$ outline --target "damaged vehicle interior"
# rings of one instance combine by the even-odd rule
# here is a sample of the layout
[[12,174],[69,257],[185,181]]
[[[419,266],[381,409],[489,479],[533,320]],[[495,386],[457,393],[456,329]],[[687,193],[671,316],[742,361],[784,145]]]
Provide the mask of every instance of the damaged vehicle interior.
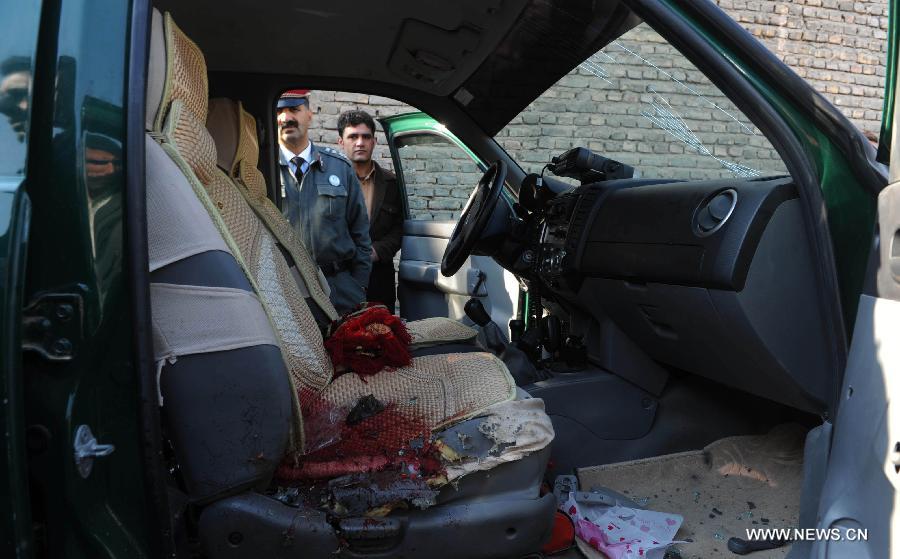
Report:
[[[163,549],[180,557],[510,558],[541,557],[559,526],[558,509],[612,502],[680,517],[667,541],[641,544],[641,554],[677,542],[684,557],[723,557],[747,527],[816,526],[825,474],[825,449],[841,393],[852,325],[871,242],[873,208],[842,215],[823,198],[823,174],[796,129],[725,55],[740,47],[757,75],[782,77],[810,109],[796,118],[826,121],[818,141],[832,143],[844,164],[829,180],[854,176],[850,200],[887,183],[872,148],[839,113],[771,55],[711,3],[675,9],[668,2],[551,0],[301,3],[155,0],[133,17],[134,51],[128,111],[141,114],[142,162],[128,161],[129,173],[138,172],[146,199],[128,206],[127,253],[143,255],[144,270],[131,276],[153,363],[143,371],[156,428],[145,429],[165,519]],[[335,369],[327,350],[330,323],[338,318],[322,274],[280,211],[276,101],[283,91],[295,89],[328,89],[394,98],[428,115],[442,136],[464,145],[483,174],[454,219],[416,217],[408,202],[399,274],[400,313],[411,338],[411,364],[370,374]],[[429,144],[383,117],[395,171],[407,198],[415,195],[413,166],[403,163],[403,149]],[[527,115],[555,104],[570,108],[593,102],[570,120],[574,131],[564,142],[543,140],[556,130]],[[690,31],[691,20],[719,33],[720,51]],[[688,71],[658,62],[661,51],[677,53],[692,65]],[[811,542],[796,542],[770,556],[807,556]],[[563,97],[554,86],[585,82],[581,96]],[[338,200],[347,193],[333,185],[315,185]],[[540,133],[514,133],[530,121]],[[829,224],[824,207],[841,218]]]

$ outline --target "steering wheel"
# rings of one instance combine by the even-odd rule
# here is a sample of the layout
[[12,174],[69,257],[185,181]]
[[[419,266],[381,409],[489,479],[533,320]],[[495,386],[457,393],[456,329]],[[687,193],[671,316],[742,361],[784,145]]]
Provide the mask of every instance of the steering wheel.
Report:
[[446,277],[450,277],[458,271],[470,255],[485,229],[498,202],[507,174],[507,164],[501,160],[497,160],[487,169],[469,198],[452,233],[442,258],[441,267],[441,273]]

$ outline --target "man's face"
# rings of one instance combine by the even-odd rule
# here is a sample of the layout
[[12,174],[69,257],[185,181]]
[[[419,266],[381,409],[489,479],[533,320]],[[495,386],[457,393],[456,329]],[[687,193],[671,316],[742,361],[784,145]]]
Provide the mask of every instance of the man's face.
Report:
[[116,162],[116,157],[108,151],[102,149],[87,147],[85,151],[85,169],[87,177],[92,178],[97,178],[112,175],[115,171]]
[[0,111],[8,116],[9,121],[19,140],[24,141],[28,111],[28,91],[30,79],[30,73],[26,71],[10,73],[0,80]]
[[286,107],[278,110],[277,119],[279,130],[279,138],[281,143],[290,146],[299,145],[305,142],[312,119],[312,113],[306,104],[293,107]]
[[338,142],[343,149],[346,155],[351,161],[364,163],[371,160],[376,142],[374,132],[365,124],[360,124],[355,126],[348,126],[344,128],[343,133]]

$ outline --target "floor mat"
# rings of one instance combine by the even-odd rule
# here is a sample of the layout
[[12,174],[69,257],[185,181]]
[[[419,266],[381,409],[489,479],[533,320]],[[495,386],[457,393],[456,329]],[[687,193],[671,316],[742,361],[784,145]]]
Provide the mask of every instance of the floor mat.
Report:
[[[789,424],[776,427],[766,435],[729,437],[710,444],[705,449],[627,462],[579,469],[578,477],[581,490],[604,487],[624,493],[648,509],[681,514],[685,520],[675,539],[689,541],[677,546],[675,557],[708,559],[722,557],[737,557],[726,548],[729,537],[746,538],[745,528],[789,528],[798,525],[803,449],[806,429],[798,425]],[[788,553],[789,545],[778,549],[755,552],[750,556],[754,559],[782,558]],[[579,547],[590,557],[603,557],[598,551],[588,555],[584,545]]]

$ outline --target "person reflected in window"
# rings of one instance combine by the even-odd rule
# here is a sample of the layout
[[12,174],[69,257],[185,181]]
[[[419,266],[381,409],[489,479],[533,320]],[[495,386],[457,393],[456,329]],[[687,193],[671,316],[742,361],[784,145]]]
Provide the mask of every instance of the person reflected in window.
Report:
[[313,118],[309,100],[310,90],[298,89],[285,92],[277,101],[277,119],[280,150],[279,161],[282,211],[325,275],[331,290],[330,299],[339,313],[349,312],[365,301],[371,266],[371,245],[368,215],[359,183],[349,160],[339,151],[326,147],[315,146],[308,137],[309,128]]
[[396,291],[393,258],[400,248],[402,239],[404,215],[396,176],[392,172],[381,167],[372,157],[376,143],[374,120],[368,113],[358,110],[344,112],[339,116],[337,130],[339,136],[338,143],[352,163],[357,177],[360,183],[368,214],[372,244],[372,268],[367,293],[369,301],[382,303],[395,314]]
[[11,57],[0,63],[0,112],[7,116],[9,123],[19,142],[24,142],[27,130],[28,108],[28,97],[31,81],[31,60],[27,57]]

